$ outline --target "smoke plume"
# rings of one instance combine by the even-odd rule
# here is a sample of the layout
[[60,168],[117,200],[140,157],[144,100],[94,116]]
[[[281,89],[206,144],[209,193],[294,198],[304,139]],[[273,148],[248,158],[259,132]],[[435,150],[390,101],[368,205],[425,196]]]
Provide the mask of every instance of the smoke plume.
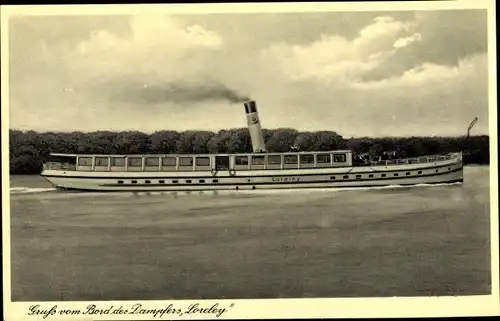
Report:
[[248,97],[240,94],[234,90],[229,88],[223,84],[212,82],[174,82],[165,84],[148,84],[129,86],[123,93],[124,97],[120,97],[121,99],[134,100],[138,100],[143,103],[154,104],[165,102],[177,102],[175,103],[191,102],[191,103],[215,100],[224,100],[233,103],[239,103],[250,99]]

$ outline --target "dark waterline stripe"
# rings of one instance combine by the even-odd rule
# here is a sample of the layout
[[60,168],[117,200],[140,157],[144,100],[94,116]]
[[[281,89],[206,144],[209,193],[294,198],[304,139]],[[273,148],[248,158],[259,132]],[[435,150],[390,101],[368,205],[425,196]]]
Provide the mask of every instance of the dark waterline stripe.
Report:
[[[217,190],[195,190],[191,189],[161,190],[149,190],[151,191],[141,189],[133,190],[134,189],[122,190],[98,190],[94,189],[72,188],[58,188],[61,190],[71,192],[93,192],[114,193],[133,192],[131,193],[141,192],[145,193],[152,192],[185,192],[214,191],[219,191]],[[386,185],[378,185],[373,184],[369,185],[345,186],[324,186],[320,187],[316,186],[306,186],[298,188],[289,188],[291,189],[324,188],[358,188],[379,187],[390,186],[390,184]],[[456,179],[454,180],[446,181],[442,182],[424,183],[428,185],[445,184],[459,183],[463,183],[463,179]],[[399,186],[413,186],[418,185],[423,183],[408,183],[404,184],[396,184]],[[221,190],[237,190],[236,185],[232,188],[218,189]],[[279,189],[286,190],[286,188],[273,188],[268,189]]]

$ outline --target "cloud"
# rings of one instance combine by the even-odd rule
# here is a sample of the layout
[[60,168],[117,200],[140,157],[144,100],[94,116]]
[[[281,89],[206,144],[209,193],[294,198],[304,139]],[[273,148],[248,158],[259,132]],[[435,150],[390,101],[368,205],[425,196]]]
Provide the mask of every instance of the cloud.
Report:
[[282,71],[293,80],[312,78],[327,80],[334,80],[339,83],[355,81],[367,73],[377,68],[383,62],[395,54],[397,50],[421,39],[421,34],[412,32],[412,27],[410,23],[398,21],[391,17],[384,16],[376,18],[359,32],[358,36],[352,40],[336,35],[322,35],[320,40],[304,45],[289,46],[282,44],[273,46],[263,50],[262,57],[282,66]]
[[[361,76],[362,80],[371,81],[400,76],[407,71],[427,63],[445,66],[456,66],[463,58],[487,52],[487,45],[486,10],[446,10],[444,11],[433,11],[417,12],[415,18],[411,20],[412,27],[419,35],[401,42],[407,45],[399,48],[389,59],[380,61],[380,65]],[[410,39],[415,41],[407,43]]]
[[407,46],[412,43],[416,41],[420,41],[421,39],[421,35],[418,33],[416,33],[412,35],[413,36],[398,39],[393,45],[394,48],[402,48]]
[[[197,25],[193,25],[185,28],[179,26],[175,19],[167,16],[135,16],[131,21],[131,36],[126,38],[117,36],[105,30],[97,31],[92,34],[90,39],[79,42],[76,51],[72,47],[60,55],[66,58],[65,65],[69,68],[89,78],[112,78],[134,73],[140,75],[156,74],[163,77],[173,77],[177,75],[172,70],[180,71],[179,63],[184,63],[186,58],[195,55],[206,54],[210,51],[216,51],[223,47],[223,40],[219,35]],[[189,70],[188,65],[184,69]]]
[[488,64],[486,55],[482,54],[477,54],[462,58],[456,66],[449,66],[432,63],[424,63],[406,71],[400,76],[395,76],[380,80],[360,82],[351,84],[355,87],[368,89],[383,88],[391,88],[408,89],[417,87],[436,88],[441,88],[444,84],[448,86],[459,83],[465,83],[475,81],[485,81],[487,78],[487,72],[486,68]]
[[362,29],[352,43],[357,53],[358,51],[363,57],[367,53],[371,53],[385,50],[393,43],[394,39],[397,39],[399,35],[403,34],[404,32],[408,32],[411,26],[409,23],[395,20],[393,17],[385,16],[375,18],[373,22]]
[[[274,70],[282,75],[289,86],[288,109],[294,110],[292,122],[294,127],[305,129],[300,123],[309,118],[308,128],[337,128],[342,134],[353,133],[356,137],[359,129],[367,135],[393,135],[401,131],[408,135],[436,135],[461,132],[460,125],[477,115],[482,119],[488,118],[488,87],[487,56],[485,52],[465,54],[455,63],[436,59],[422,60],[421,47],[424,42],[429,46],[429,37],[434,37],[428,29],[422,30],[420,22],[411,21],[401,22],[389,17],[379,17],[365,27],[352,39],[334,34],[321,36],[319,40],[299,45],[278,44],[262,50],[262,58],[269,65],[275,65]],[[306,106],[314,106],[317,117],[312,117]],[[487,131],[488,121],[480,125],[483,132]],[[439,25],[435,24],[434,33],[440,33]]]
[[[428,63],[408,72],[403,77],[395,76],[385,80],[345,84],[341,86],[336,83],[310,78],[295,81],[287,87],[287,98],[279,106],[287,110],[286,115],[280,115],[288,126],[303,130],[333,129],[345,136],[444,135],[462,135],[468,123],[477,115],[481,121],[475,129],[477,133],[486,133],[488,129],[488,70],[487,57],[484,53],[464,58],[458,66],[446,66]],[[271,121],[267,116],[262,118],[266,125]]]

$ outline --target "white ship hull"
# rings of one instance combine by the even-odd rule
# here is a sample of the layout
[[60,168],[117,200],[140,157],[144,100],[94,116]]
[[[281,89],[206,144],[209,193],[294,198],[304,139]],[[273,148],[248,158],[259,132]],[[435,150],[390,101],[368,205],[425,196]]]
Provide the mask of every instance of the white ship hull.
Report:
[[287,189],[306,188],[330,188],[361,187],[450,183],[463,182],[463,165],[461,155],[449,159],[433,162],[410,164],[328,168],[260,170],[218,171],[214,173],[209,171],[187,171],[165,172],[160,171],[148,172],[78,171],[46,169],[41,175],[58,188],[68,190],[91,191],[190,191],[223,190]]

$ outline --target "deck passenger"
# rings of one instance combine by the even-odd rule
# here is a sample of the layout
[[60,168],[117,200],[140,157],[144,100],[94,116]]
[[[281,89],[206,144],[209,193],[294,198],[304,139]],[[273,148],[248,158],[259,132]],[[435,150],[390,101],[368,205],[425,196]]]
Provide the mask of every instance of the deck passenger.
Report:
[[354,166],[358,166],[365,165],[365,161],[362,158],[362,156],[356,154],[354,155],[353,156],[352,162]]

